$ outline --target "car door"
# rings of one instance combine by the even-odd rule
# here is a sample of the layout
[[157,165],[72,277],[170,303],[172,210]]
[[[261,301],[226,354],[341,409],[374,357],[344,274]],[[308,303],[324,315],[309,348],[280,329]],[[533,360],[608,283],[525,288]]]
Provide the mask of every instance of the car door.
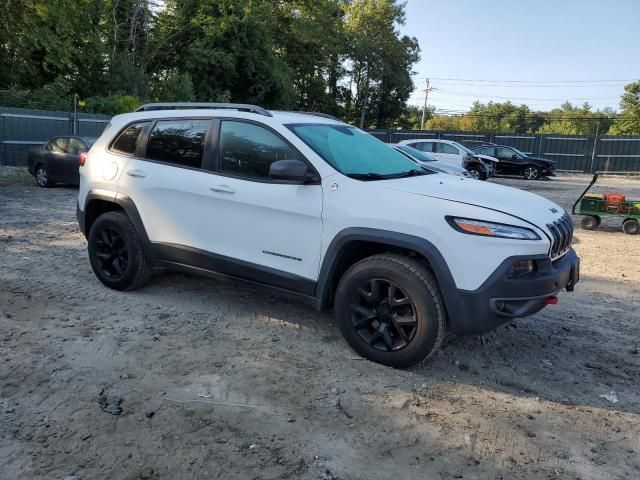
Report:
[[149,239],[154,245],[154,254],[181,263],[189,263],[188,259],[182,262],[194,249],[204,251],[212,248],[212,240],[207,229],[207,214],[218,206],[210,191],[211,175],[202,168],[204,158],[211,154],[209,140],[214,122],[211,118],[178,118],[135,123],[126,128],[111,146],[111,151],[115,153],[135,151],[123,167],[118,186],[118,195],[125,195],[131,199],[137,208]]
[[500,170],[502,173],[509,174],[519,173],[522,168],[522,161],[519,156],[512,150],[506,147],[496,147],[496,157],[499,161]]
[[47,146],[48,153],[47,156],[47,164],[52,177],[57,181],[66,180],[66,164],[69,145],[69,141],[68,137],[57,137],[59,138],[52,139]]
[[426,141],[417,141],[419,142],[412,143],[407,146],[409,146],[423,152],[429,153],[433,153],[434,151],[434,142]]
[[278,285],[278,276],[282,286],[289,287],[288,282],[295,284],[298,278],[316,281],[319,269],[322,229],[322,190],[319,180],[308,184],[292,184],[280,181],[274,181],[269,178],[269,170],[271,163],[277,160],[294,159],[306,162],[310,172],[315,172],[309,162],[279,134],[265,125],[238,119],[223,119],[220,124],[216,173],[208,178],[208,186],[215,198],[214,206],[206,212],[211,241],[211,249],[235,261],[246,262],[247,266],[270,276],[269,283]]
[[450,144],[442,142],[436,142],[435,145],[436,149],[435,158],[440,161],[454,165],[462,167],[463,165],[463,160],[464,154],[458,148]]

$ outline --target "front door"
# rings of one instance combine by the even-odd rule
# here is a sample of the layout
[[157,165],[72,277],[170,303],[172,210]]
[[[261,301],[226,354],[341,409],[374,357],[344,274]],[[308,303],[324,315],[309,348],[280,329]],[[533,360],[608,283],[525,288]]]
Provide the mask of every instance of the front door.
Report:
[[522,166],[522,162],[519,156],[512,150],[508,148],[502,147],[496,147],[496,157],[499,161],[500,171],[506,174],[515,174],[520,173]]
[[217,174],[209,175],[209,187],[215,206],[202,213],[209,223],[210,249],[229,258],[247,263],[242,267],[255,268],[267,275],[284,277],[280,286],[295,288],[296,276],[311,281],[317,280],[320,259],[322,226],[322,189],[318,181],[313,184],[289,184],[271,180],[269,176],[269,167],[275,160],[294,159],[306,161],[299,152],[274,131],[263,125],[239,120],[222,120],[219,133]]
[[436,159],[450,164],[462,167],[463,165],[463,153],[456,147],[447,143],[437,142],[435,144],[437,151],[435,155]]
[[65,137],[60,137],[55,139],[54,139],[48,144],[47,148],[51,153],[48,164],[51,174],[56,181],[67,181],[66,172],[66,165],[69,148],[69,139]]

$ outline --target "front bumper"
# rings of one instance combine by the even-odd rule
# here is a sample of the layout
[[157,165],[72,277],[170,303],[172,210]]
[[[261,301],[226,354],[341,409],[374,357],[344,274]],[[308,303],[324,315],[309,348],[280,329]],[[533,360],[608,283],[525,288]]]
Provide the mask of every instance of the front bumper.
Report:
[[[562,290],[573,291],[575,285],[579,280],[580,259],[572,248],[562,257],[552,262],[548,256],[526,257],[512,257],[504,261],[479,289],[474,291],[458,290],[459,302],[449,313],[450,317],[453,312],[459,318],[449,318],[454,334],[463,335],[485,333],[514,318],[524,317],[536,313],[546,305],[548,299]],[[518,260],[535,260],[536,272],[518,278],[508,278],[512,264]]]

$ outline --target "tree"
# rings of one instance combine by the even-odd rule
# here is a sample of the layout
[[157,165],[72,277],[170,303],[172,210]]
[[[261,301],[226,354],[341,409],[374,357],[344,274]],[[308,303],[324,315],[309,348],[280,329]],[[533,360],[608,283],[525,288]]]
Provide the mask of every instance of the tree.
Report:
[[612,134],[617,135],[640,134],[640,81],[636,81],[625,86],[625,91],[621,98],[620,104],[621,112],[620,119],[616,120],[611,129]]

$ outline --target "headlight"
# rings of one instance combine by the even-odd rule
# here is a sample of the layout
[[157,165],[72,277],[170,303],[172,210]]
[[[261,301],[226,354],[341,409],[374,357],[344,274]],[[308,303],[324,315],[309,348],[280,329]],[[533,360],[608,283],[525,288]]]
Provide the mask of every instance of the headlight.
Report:
[[456,230],[462,233],[475,235],[518,240],[540,240],[538,234],[529,228],[490,222],[465,218],[451,217],[445,217],[448,223]]

